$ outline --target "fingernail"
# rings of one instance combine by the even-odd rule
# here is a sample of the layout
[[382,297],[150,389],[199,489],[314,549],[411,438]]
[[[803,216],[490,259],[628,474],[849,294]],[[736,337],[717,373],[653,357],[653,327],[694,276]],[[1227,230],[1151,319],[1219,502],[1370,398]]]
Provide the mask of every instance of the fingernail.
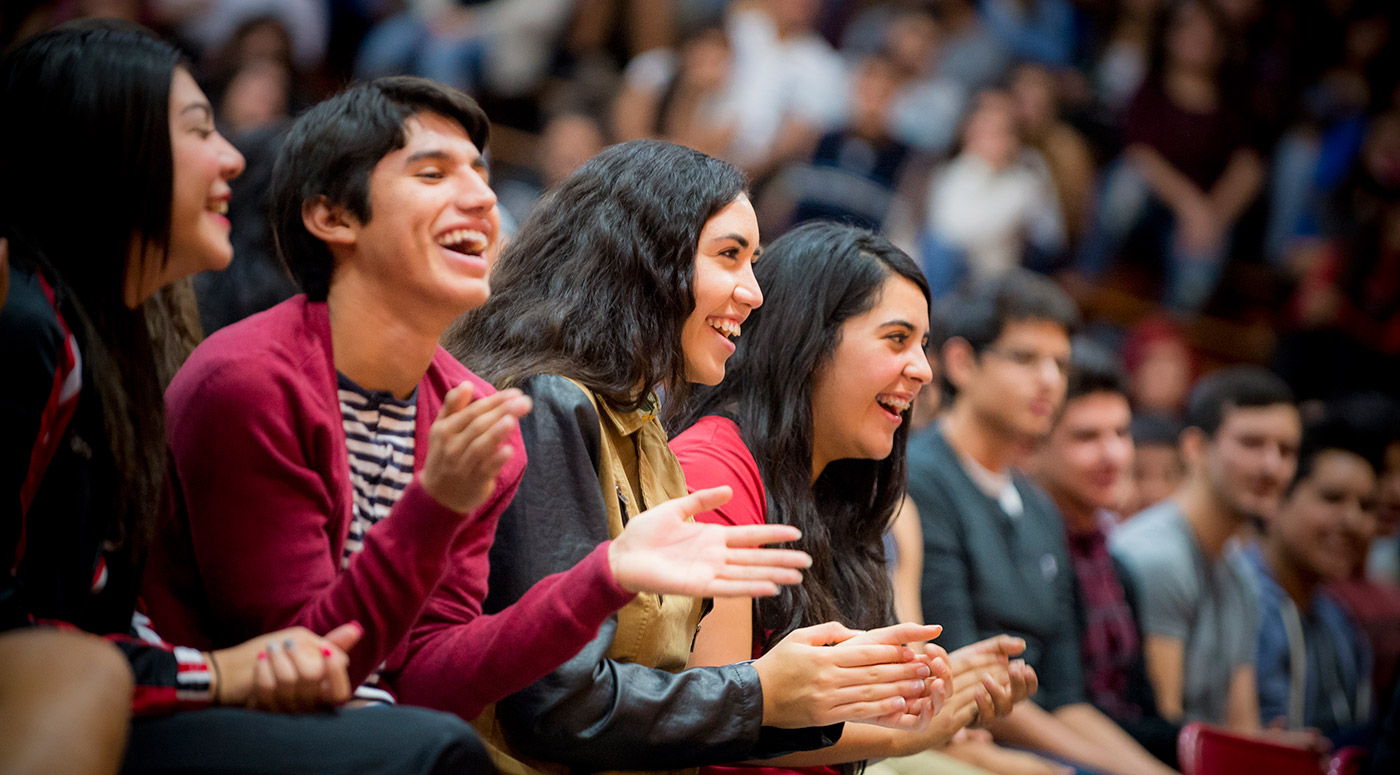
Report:
[[328,647],[323,647],[322,650],[323,656],[328,658],[332,656],[332,650]]
[[290,652],[295,648],[295,644],[292,638],[286,638],[283,642],[283,646],[286,651]]
[[256,659],[260,661],[268,659],[268,655],[266,651],[261,651],[256,654]]
[[278,644],[274,641],[270,641],[266,644],[265,651],[269,654],[276,652]]
[[921,664],[917,668],[916,673],[922,678],[927,678],[931,673],[931,672],[928,666]]

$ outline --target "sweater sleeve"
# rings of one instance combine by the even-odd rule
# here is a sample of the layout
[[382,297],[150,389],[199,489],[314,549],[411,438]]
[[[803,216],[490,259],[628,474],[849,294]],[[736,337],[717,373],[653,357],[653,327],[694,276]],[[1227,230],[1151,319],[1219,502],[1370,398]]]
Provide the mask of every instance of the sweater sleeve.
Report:
[[[839,726],[806,730],[778,730],[762,726],[762,694],[756,670],[748,663],[670,673],[643,665],[612,660],[606,656],[616,634],[617,618],[609,615],[594,639],[550,674],[498,703],[495,714],[512,746],[528,756],[586,770],[626,769],[661,770],[763,758],[830,745],[839,734]],[[521,423],[530,461],[517,496],[502,515],[491,555],[491,588],[486,610],[498,610],[523,597],[540,579],[576,563],[608,536],[607,517],[598,482],[599,418],[591,402],[576,386],[559,377],[538,377],[521,386],[535,398],[534,411]]]
[[[188,591],[147,584],[146,599],[158,620],[187,618],[186,607],[205,611],[208,619],[195,627],[216,646],[229,646],[272,630],[299,625],[321,634],[349,621],[360,621],[366,634],[350,655],[350,680],[361,683],[402,642],[446,568],[448,557],[461,528],[481,515],[457,515],[423,491],[416,476],[387,517],[367,532],[363,547],[343,571],[332,540],[344,507],[339,493],[332,492],[329,466],[348,465],[341,445],[330,442],[341,426],[315,421],[320,401],[334,402],[334,397],[309,396],[295,378],[274,367],[229,361],[207,368],[207,358],[174,382],[167,394],[174,497],[187,522],[190,562],[195,563],[204,598],[181,606],[170,602]],[[180,616],[166,616],[161,603],[175,605]],[[202,347],[221,343],[213,338]]]

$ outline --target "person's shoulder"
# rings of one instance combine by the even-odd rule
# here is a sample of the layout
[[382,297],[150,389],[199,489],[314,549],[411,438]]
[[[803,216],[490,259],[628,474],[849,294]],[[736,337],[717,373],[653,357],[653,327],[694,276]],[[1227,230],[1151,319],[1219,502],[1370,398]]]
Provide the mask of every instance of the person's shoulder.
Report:
[[299,295],[220,329],[201,342],[184,364],[176,379],[205,378],[212,371],[231,365],[259,364],[259,371],[282,368],[300,368],[304,355],[313,349],[320,350],[325,346],[315,337],[308,334],[309,306],[304,296]]
[[944,467],[951,458],[950,449],[938,425],[935,424],[911,435],[907,443],[906,455],[911,472],[916,465],[921,468]]
[[757,477],[757,463],[743,439],[739,426],[730,418],[717,415],[711,415],[702,418],[671,440],[669,446],[683,467],[716,464],[735,472],[742,471]]
[[1159,562],[1170,565],[1178,564],[1185,568],[1187,564],[1179,560],[1190,550],[1184,543],[1180,523],[1183,518],[1175,504],[1169,500],[1147,508],[1120,525],[1111,535],[1110,546],[1116,556],[1138,562]]
[[36,271],[12,265],[9,270],[9,291],[0,308],[0,344],[9,360],[24,351],[35,352],[56,352],[66,336],[59,315],[46,289],[41,275]]
[[1013,471],[1012,480],[1022,499],[1025,514],[1039,521],[1053,523],[1057,532],[1062,532],[1062,518],[1058,508],[1049,494],[1037,481],[1020,471]]
[[675,436],[669,444],[674,449],[706,449],[716,445],[731,447],[736,444],[744,446],[739,427],[732,419],[719,415],[709,415],[702,418]]
[[596,398],[581,385],[573,380],[558,374],[537,374],[512,382],[509,386],[517,388],[532,398],[537,407],[550,407],[565,411],[586,406],[597,412]]
[[175,409],[195,399],[218,395],[234,398],[241,395],[251,401],[262,400],[274,394],[297,393],[313,382],[318,382],[322,370],[326,380],[330,380],[329,342],[322,339],[329,336],[328,328],[323,336],[315,333],[314,311],[303,296],[296,296],[269,309],[222,328],[204,340],[179,369],[166,392],[168,406]]

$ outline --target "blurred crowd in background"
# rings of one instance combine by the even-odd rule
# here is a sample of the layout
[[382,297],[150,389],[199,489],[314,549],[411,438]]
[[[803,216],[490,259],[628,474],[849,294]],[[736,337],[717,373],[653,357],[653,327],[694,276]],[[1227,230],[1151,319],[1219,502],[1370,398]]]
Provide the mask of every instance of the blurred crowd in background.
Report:
[[261,215],[271,159],[290,117],[351,79],[394,73],[422,74],[462,88],[479,100],[493,119],[492,176],[507,224],[521,222],[543,191],[608,144],[647,135],[670,139],[730,160],[749,173],[765,242],[810,218],[832,218],[879,229],[919,261],[938,295],[1018,265],[1053,275],[1082,306],[1093,336],[1122,354],[1132,372],[1136,400],[1146,409],[1178,410],[1193,376],[1215,365],[1247,361],[1271,366],[1305,399],[1400,385],[1400,49],[1393,43],[1400,6],[1382,0],[292,0],[8,0],[0,14],[0,45],[80,15],[120,16],[159,30],[187,51],[229,137],[248,159],[248,172],[233,183],[236,259],[229,273],[198,280],[206,331],[291,295]]

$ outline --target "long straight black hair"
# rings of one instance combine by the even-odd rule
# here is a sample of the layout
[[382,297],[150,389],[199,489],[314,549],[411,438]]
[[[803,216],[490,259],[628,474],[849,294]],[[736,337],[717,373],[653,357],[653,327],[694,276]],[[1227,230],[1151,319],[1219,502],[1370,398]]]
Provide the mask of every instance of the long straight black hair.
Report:
[[929,285],[913,260],[883,237],[858,227],[813,221],[772,242],[754,269],[766,301],[749,316],[722,384],[696,391],[682,415],[681,429],[710,414],[725,414],[736,420],[744,442],[756,460],[766,492],[769,522],[794,525],[803,532],[796,546],[812,555],[813,564],[800,585],[782,587],[777,596],[755,600],[755,632],[763,634],[765,650],[796,628],[834,620],[862,629],[886,625],[894,620],[892,585],[887,574],[883,537],[906,490],[906,446],[909,412],[896,432],[891,454],[882,460],[842,459],[829,463],[813,485],[811,479],[814,435],[813,382],[831,364],[845,321],[871,310],[879,301],[886,279],[899,276],[915,284],[929,300]]
[[178,51],[136,25],[107,20],[74,22],[35,36],[8,54],[0,65],[0,94],[7,113],[0,125],[0,227],[11,240],[12,260],[48,276],[82,350],[84,387],[99,400],[109,449],[94,452],[109,455],[116,473],[108,540],[140,556],[156,513],[165,473],[162,380],[169,370],[152,346],[152,338],[168,327],[170,310],[158,304],[128,309],[123,293],[130,261],[167,260],[173,180],[169,100],[174,71],[184,63]]
[[674,403],[689,393],[681,342],[683,324],[695,306],[692,286],[699,235],[708,219],[746,192],[744,176],[730,164],[689,148],[656,140],[637,140],[609,147],[566,178],[539,203],[491,270],[491,299],[448,332],[443,343],[451,353],[485,379],[499,385],[541,374],[558,374],[575,379],[621,410],[636,409],[660,386]]

